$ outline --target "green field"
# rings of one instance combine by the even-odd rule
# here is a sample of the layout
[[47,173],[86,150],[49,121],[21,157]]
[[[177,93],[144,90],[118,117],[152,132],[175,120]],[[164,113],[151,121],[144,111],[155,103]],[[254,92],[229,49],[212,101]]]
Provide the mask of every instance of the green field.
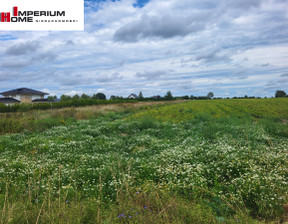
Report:
[[[287,215],[284,208],[288,203],[288,99],[214,100],[190,101],[166,105],[144,105],[139,109],[132,107],[94,113],[93,111],[83,108],[82,117],[65,115],[54,111],[43,111],[49,119],[41,124],[44,114],[30,124],[38,123],[46,126],[35,131],[19,129],[19,133],[0,135],[0,218],[3,223],[255,223],[266,222],[279,223],[287,221]],[[25,114],[8,115],[18,117],[18,123],[25,123]],[[56,114],[64,118],[51,120]],[[8,132],[18,132],[12,129]]]

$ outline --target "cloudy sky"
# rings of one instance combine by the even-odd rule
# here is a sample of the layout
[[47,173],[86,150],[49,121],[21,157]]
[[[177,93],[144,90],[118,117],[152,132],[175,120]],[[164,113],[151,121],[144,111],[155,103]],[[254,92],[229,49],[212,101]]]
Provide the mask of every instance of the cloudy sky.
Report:
[[111,95],[120,95],[125,97],[132,93],[138,94],[141,90],[144,96],[163,95],[170,89],[174,96],[189,95],[200,96],[212,91],[216,97],[251,96],[273,96],[278,89],[288,92],[288,0],[112,0],[85,0],[85,31],[0,31],[0,92],[21,87],[26,87],[44,91],[53,95],[72,94],[93,94],[99,92],[105,93],[107,97]]

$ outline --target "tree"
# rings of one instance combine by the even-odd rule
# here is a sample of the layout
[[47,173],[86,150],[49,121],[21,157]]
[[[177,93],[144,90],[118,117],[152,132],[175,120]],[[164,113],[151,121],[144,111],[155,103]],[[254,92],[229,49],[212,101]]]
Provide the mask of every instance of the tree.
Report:
[[74,100],[79,100],[80,98],[81,97],[77,94],[76,94],[71,98]]
[[106,100],[106,95],[103,93],[96,93],[98,94],[94,94],[92,97],[92,99],[105,100]]
[[164,97],[166,100],[172,100],[173,99],[173,95],[172,95],[171,91],[168,91]]
[[81,99],[90,99],[90,96],[83,93],[81,96]]
[[138,97],[140,98],[138,99],[143,99],[144,98],[142,92],[143,91],[140,91]]
[[65,95],[61,95],[60,100],[62,101],[66,101],[71,100],[71,96]]
[[51,101],[55,101],[53,100],[57,99],[57,96],[55,95],[53,96],[48,96],[47,99]]
[[209,99],[212,99],[214,97],[214,93],[213,92],[209,92],[207,95],[208,100]]
[[111,95],[110,98],[110,100],[115,100],[124,99],[122,98],[124,97],[120,96]]
[[280,97],[286,97],[287,95],[285,91],[281,90],[277,90],[275,94],[275,98]]
[[117,99],[115,95],[111,95],[110,98],[110,100],[116,100]]

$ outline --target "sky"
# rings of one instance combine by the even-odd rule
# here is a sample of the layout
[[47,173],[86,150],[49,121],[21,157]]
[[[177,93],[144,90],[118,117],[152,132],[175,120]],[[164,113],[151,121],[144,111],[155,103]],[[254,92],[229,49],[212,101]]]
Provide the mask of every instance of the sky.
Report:
[[106,96],[117,95],[126,97],[132,93],[138,94],[141,90],[145,97],[156,95],[164,96],[170,90],[174,96],[192,95],[197,96],[205,96],[209,92],[213,92],[215,97],[251,96],[270,97],[275,95],[276,90],[283,90],[288,92],[288,0],[127,0],[85,0],[85,31],[0,31],[0,92],[23,87],[39,90],[59,97],[63,94],[71,95],[84,93],[90,95],[103,91]]

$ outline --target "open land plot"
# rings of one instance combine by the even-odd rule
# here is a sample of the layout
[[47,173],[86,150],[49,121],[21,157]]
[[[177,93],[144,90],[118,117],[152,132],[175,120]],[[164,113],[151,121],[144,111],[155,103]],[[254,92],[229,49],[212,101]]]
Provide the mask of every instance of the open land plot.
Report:
[[74,120],[41,132],[27,132],[0,136],[0,195],[1,215],[3,222],[54,223],[177,223],[255,223],[263,220],[276,222],[286,222],[285,212],[288,202],[288,130],[287,126],[288,114],[288,99],[250,99],[248,100],[220,100],[190,101],[177,104],[157,106],[151,105],[141,110],[128,110],[124,113],[113,112],[83,120]]

